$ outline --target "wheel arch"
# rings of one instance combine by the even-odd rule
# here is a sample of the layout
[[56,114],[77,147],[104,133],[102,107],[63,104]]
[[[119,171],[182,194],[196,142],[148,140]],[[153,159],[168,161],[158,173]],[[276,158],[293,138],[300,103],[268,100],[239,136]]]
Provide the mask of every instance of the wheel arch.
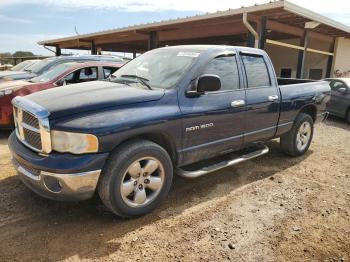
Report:
[[113,148],[116,148],[127,142],[138,139],[147,140],[153,142],[157,144],[166,150],[170,157],[174,165],[175,164],[176,164],[178,160],[176,146],[173,142],[172,138],[168,135],[162,132],[158,132],[157,131],[153,132],[148,132],[139,134],[129,137],[126,139],[122,141],[117,145]]
[[317,117],[317,109],[315,105],[309,104],[310,105],[306,105],[299,110],[299,114],[302,113],[304,113],[310,115],[310,116],[313,120],[313,122],[315,122]]

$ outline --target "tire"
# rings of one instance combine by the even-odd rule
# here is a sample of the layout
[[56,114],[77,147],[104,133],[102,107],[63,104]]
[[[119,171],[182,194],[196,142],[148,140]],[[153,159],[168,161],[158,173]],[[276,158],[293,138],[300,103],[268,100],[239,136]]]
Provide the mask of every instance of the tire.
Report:
[[313,120],[310,115],[304,113],[300,113],[296,118],[290,131],[282,136],[281,135],[280,141],[280,145],[283,152],[288,155],[293,156],[300,156],[304,154],[308,150],[311,143],[313,137],[313,133],[314,125]]
[[146,140],[134,140],[125,143],[118,147],[112,152],[103,169],[98,186],[98,193],[104,205],[117,215],[123,217],[136,217],[144,215],[152,211],[165,199],[171,188],[173,175],[173,168],[171,160],[167,152],[159,145]]
[[350,123],[350,108],[348,108],[347,113],[345,117],[345,119],[349,125]]

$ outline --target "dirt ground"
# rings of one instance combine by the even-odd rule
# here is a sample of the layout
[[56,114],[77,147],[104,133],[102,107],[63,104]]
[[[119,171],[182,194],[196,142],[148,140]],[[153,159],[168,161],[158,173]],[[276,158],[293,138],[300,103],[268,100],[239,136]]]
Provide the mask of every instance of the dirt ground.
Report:
[[272,141],[269,145],[272,151],[267,155],[214,173],[194,180],[176,178],[170,195],[160,208],[151,214],[137,219],[123,220],[106,211],[97,198],[79,203],[59,203],[43,199],[30,192],[18,179],[12,166],[7,143],[8,133],[0,133],[0,261],[53,261],[64,260],[68,261],[87,260],[118,261],[219,261],[227,260],[238,261],[350,261],[350,126],[339,119],[332,118],[325,123],[319,124],[316,128],[314,140],[309,151],[304,157],[291,158],[281,154],[277,141]]

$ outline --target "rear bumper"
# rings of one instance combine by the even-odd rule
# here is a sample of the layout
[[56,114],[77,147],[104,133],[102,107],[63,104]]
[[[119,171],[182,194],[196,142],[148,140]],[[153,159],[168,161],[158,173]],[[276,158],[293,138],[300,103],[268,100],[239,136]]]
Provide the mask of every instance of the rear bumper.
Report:
[[77,201],[87,199],[93,196],[95,191],[102,168],[108,156],[109,153],[80,155],[64,154],[54,153],[47,155],[40,155],[30,150],[19,142],[13,132],[10,136],[8,145],[12,153],[13,163],[17,171],[20,178],[27,187],[43,197],[55,200],[72,201]]
[[323,112],[319,114],[318,114],[316,118],[316,123],[319,123],[324,121],[328,118],[329,114],[329,112]]

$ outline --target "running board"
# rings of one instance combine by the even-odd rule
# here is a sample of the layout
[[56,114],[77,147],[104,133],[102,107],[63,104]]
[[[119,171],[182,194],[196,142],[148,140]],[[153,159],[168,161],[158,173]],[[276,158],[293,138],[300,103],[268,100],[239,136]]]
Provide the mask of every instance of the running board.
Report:
[[266,145],[262,144],[260,145],[262,148],[255,150],[255,151],[244,154],[235,158],[219,162],[212,165],[201,168],[197,170],[190,171],[179,168],[176,169],[176,173],[181,176],[183,177],[190,178],[194,178],[202,176],[207,174],[227,167],[232,166],[251,159],[267,154],[269,152],[269,148]]

